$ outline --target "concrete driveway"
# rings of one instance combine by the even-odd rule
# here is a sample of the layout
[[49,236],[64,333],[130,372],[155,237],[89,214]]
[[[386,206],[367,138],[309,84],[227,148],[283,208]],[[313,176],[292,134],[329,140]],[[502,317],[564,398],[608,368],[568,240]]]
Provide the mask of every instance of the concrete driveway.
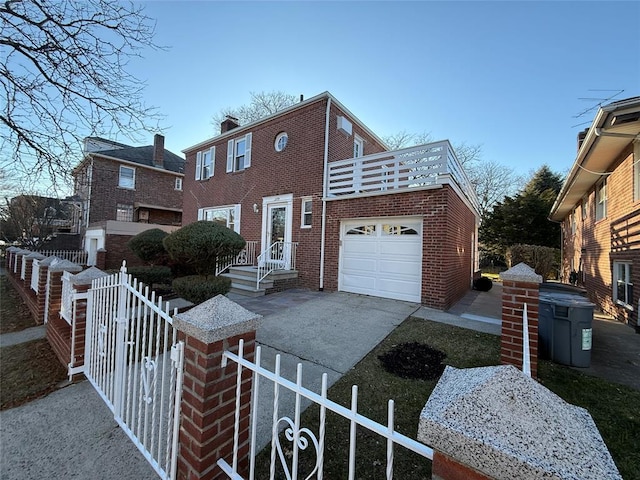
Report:
[[[144,479],[156,479],[156,474],[113,419],[112,415],[87,381],[59,390],[44,398],[16,408],[0,412],[0,478],[7,480],[17,480],[39,478]],[[272,370],[277,353],[281,355],[283,376],[294,381],[297,363],[303,363],[303,385],[319,392],[322,373],[327,372],[329,386],[350,369],[405,319],[420,308],[418,304],[343,293],[288,291],[258,299],[232,298],[257,313],[267,313],[257,333],[257,340],[263,347],[262,364]],[[270,410],[261,410],[258,425],[259,445],[265,445],[270,435]],[[261,404],[272,404],[272,388],[265,383],[261,388]],[[292,412],[293,396],[281,393],[281,412]]]

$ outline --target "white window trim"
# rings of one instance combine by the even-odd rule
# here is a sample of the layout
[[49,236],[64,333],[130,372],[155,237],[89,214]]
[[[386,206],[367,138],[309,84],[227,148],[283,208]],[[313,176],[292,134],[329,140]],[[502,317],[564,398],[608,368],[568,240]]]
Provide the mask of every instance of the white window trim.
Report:
[[[228,141],[227,146],[227,157],[226,172],[228,173],[236,171],[243,171],[251,166],[251,151],[252,133],[250,132],[245,135]],[[235,162],[236,158],[235,154],[236,142],[240,141],[245,140],[244,168],[240,170],[235,170]]]
[[[274,148],[277,152],[281,152],[287,147],[288,143],[288,134],[285,132],[280,132],[276,137],[274,143]],[[281,149],[280,147],[280,142],[283,138],[284,140],[284,144]]]
[[636,202],[640,201],[640,141],[636,141],[634,144],[634,149],[632,158],[633,162],[632,166],[633,174],[633,201]]
[[589,204],[588,197],[584,197],[582,201],[581,206],[581,217],[584,222],[588,217],[588,206]]
[[[358,158],[364,156],[364,139],[358,135],[354,133],[354,145],[353,156],[354,158]],[[357,153],[356,151],[356,147],[359,147],[359,151]]]
[[[628,276],[628,280],[626,277],[624,280],[625,285],[633,285],[633,280],[631,277],[631,272],[630,270],[632,265],[632,261],[613,261],[613,280],[612,284],[613,296],[614,303],[632,311],[633,311],[633,305],[618,299],[618,283],[619,279],[618,275],[619,265],[626,265],[625,272],[625,276]],[[627,299],[632,302],[634,299]]]
[[[301,198],[301,228],[305,229],[309,229],[312,227],[313,209],[313,204],[312,197],[309,196]],[[311,223],[307,225],[305,222],[305,214],[311,214]],[[310,211],[305,211],[305,203],[310,202],[311,207]]]
[[[205,180],[210,178],[214,176],[215,170],[215,145],[207,150],[198,151],[196,155],[196,159],[195,180]],[[204,161],[205,153],[209,153],[211,167],[210,171],[208,175],[206,175]]]
[[[228,211],[232,209],[234,210],[234,219],[233,230],[240,235],[241,206],[241,204],[234,204],[230,205],[226,205],[198,208],[198,220],[205,220],[208,211],[222,210],[226,210]],[[228,217],[227,215],[227,227],[228,225]]]
[[183,181],[181,177],[176,177],[175,180],[174,190],[182,191]]
[[[607,179],[605,178],[597,185],[595,193],[596,211],[596,221],[599,221],[603,219],[607,218],[608,189],[607,188]],[[601,201],[601,191],[604,190],[604,199],[605,200]]]
[[[117,203],[116,208],[116,221],[127,222],[133,222],[134,220],[134,206],[130,204]],[[118,210],[125,211],[130,214],[130,219],[126,220],[123,220],[119,217]],[[123,207],[125,208],[120,208]]]
[[575,235],[577,231],[577,218],[576,220],[577,212],[575,208],[571,213],[570,216],[570,225],[571,235]]
[[[136,171],[135,167],[125,166],[126,165],[121,165],[119,166],[119,170],[118,187],[120,188],[129,189],[131,190],[135,189],[135,183]],[[132,171],[133,172],[132,177],[132,186],[128,186],[122,185],[122,177],[123,179],[122,173],[123,169],[128,169]]]

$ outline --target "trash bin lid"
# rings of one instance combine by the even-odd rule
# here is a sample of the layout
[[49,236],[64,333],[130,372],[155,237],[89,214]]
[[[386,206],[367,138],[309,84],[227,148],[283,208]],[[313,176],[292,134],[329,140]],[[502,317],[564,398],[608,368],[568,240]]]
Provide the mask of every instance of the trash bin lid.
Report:
[[540,302],[549,303],[560,306],[571,307],[593,308],[596,306],[583,296],[577,294],[550,292],[540,293],[539,298]]

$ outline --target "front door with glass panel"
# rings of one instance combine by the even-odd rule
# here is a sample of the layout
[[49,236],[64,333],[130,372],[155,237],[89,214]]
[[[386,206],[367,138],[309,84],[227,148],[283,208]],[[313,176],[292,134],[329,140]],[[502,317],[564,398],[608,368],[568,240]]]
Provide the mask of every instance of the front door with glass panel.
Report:
[[271,199],[265,199],[263,214],[263,240],[262,244],[264,249],[268,249],[265,256],[265,260],[276,264],[280,268],[286,269],[290,268],[291,262],[291,242],[292,204],[288,197],[278,197]]

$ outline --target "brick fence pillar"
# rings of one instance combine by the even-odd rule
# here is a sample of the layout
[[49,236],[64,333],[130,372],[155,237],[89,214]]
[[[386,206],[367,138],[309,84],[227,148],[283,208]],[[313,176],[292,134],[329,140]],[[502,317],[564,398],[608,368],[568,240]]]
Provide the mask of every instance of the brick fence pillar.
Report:
[[25,263],[25,276],[24,281],[25,287],[27,291],[31,292],[31,286],[33,262],[35,260],[42,260],[46,257],[41,254],[36,252],[32,252],[23,259]]
[[96,253],[96,264],[95,266],[100,269],[104,270],[106,269],[107,251],[104,249],[99,249]]
[[527,311],[530,354],[531,376],[537,379],[538,351],[538,321],[539,299],[539,285],[542,281],[542,277],[536,273],[533,269],[524,263],[520,263],[499,275],[503,282],[502,300],[501,364],[511,364],[522,370],[523,356],[523,319],[524,305],[527,304]]
[[48,271],[52,264],[62,261],[57,257],[51,256],[44,259],[39,262],[38,283],[36,295],[37,295],[36,304],[36,323],[41,325],[46,322],[44,316],[46,310],[45,306],[46,300],[46,291],[47,287]]
[[52,348],[63,365],[67,368],[71,355],[70,339],[71,337],[71,326],[66,320],[61,317],[60,312],[62,297],[62,276],[65,271],[76,273],[82,271],[82,267],[72,262],[66,260],[62,260],[52,264],[49,268],[49,289],[47,313],[47,326],[46,337]]
[[[255,346],[255,332],[261,316],[247,310],[223,296],[219,295],[175,317],[174,323],[185,343],[184,381],[182,397],[178,465],[178,479],[228,479],[215,462],[224,457],[228,464],[232,464],[235,412],[235,398],[237,365],[231,362],[224,369],[220,366],[225,349],[237,353],[240,340],[244,340],[244,357],[253,361]],[[241,393],[242,405],[240,413],[238,452],[238,471],[246,473],[248,468],[249,440],[249,424],[251,389],[251,370],[244,369],[241,382]]]
[[[75,301],[74,310],[73,322],[70,327],[69,349],[70,353],[69,374],[71,379],[74,380],[80,376],[83,370],[85,349],[87,313],[87,299],[85,295],[83,295]],[[91,287],[93,279],[100,278],[109,275],[95,267],[91,267],[73,276],[71,281],[77,294],[86,294]]]
[[14,270],[15,279],[19,282],[23,281],[21,277],[22,270],[22,266],[24,261],[24,257],[32,252],[30,250],[22,249],[18,250],[20,251],[15,252],[14,259]]

